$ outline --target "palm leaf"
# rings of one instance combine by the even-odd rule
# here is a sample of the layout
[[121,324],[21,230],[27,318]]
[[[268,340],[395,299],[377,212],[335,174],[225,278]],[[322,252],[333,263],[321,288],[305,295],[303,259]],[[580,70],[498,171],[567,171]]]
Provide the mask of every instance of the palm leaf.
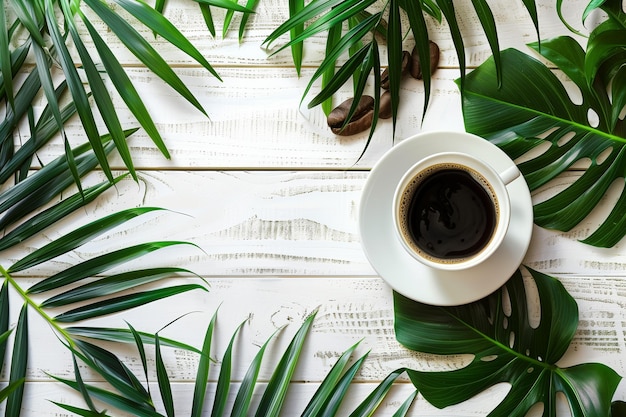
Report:
[[317,313],[313,312],[304,322],[294,337],[281,358],[269,381],[261,399],[255,414],[256,417],[271,417],[276,416],[280,413],[286,394],[289,383],[298,361],[307,334]]
[[412,301],[398,294],[394,294],[396,336],[399,342],[411,349],[423,352],[447,355],[471,354],[475,357],[467,367],[447,372],[428,372],[409,370],[409,376],[418,390],[430,403],[439,408],[463,402],[489,387],[502,382],[511,383],[511,389],[489,416],[523,417],[535,403],[543,403],[545,415],[555,416],[556,394],[560,391],[568,401],[573,416],[608,415],[613,394],[621,378],[611,369],[601,364],[583,364],[561,369],[556,364],[566,351],[576,332],[578,321],[578,306],[558,280],[535,271],[529,270],[538,292],[541,314],[539,326],[531,326],[524,280],[519,270],[506,284],[503,289],[477,302],[457,307],[434,307]]
[[9,380],[9,385],[18,384],[13,391],[9,393],[6,403],[5,416],[10,417],[19,417],[21,409],[24,391],[24,387],[23,383],[26,377],[29,347],[28,330],[28,307],[25,303],[20,312],[16,329],[13,350]]
[[[536,189],[554,178],[583,158],[589,158],[591,163],[579,180],[553,197],[535,206],[535,222],[541,226],[566,231],[576,226],[593,210],[614,181],[623,177],[626,170],[626,133],[624,129],[624,120],[619,118],[620,110],[613,109],[607,86],[612,80],[603,73],[603,77],[595,77],[602,63],[616,56],[626,63],[626,53],[623,57],[620,51],[610,46],[610,53],[586,54],[571,37],[560,37],[530,46],[556,65],[575,83],[582,93],[583,103],[579,105],[572,102],[565,88],[548,67],[527,55],[515,50],[502,51],[503,63],[508,69],[500,89],[493,85],[495,73],[493,60],[488,60],[468,76],[464,100],[464,117],[466,129],[497,144],[513,158],[517,158],[544,142],[552,144],[547,151],[519,165],[531,189]],[[611,213],[584,242],[595,246],[612,247],[625,235],[626,192],[622,192]],[[617,105],[625,103],[622,98],[625,92],[613,93]],[[592,110],[598,117],[597,125],[591,125],[588,114]],[[592,36],[589,48],[595,48],[596,42],[600,42],[599,36]],[[598,159],[603,153],[608,156],[600,163]],[[594,73],[595,78],[590,82],[589,71]],[[572,136],[564,144],[562,139]]]
[[61,323],[69,323],[101,316],[128,310],[137,307],[159,300],[194,290],[206,290],[206,288],[198,284],[186,284],[136,293],[107,299],[70,310],[53,317],[55,321]]
[[[110,342],[125,343],[133,343],[137,344],[137,335],[143,344],[154,344],[154,334],[140,331],[132,331],[128,329],[93,327],[77,326],[65,327],[66,332],[73,337],[79,337]],[[161,337],[161,345],[196,353],[200,354],[200,351],[192,346],[175,340]]]
[[162,356],[159,335],[155,335],[156,367],[158,384],[162,399],[166,412],[167,417],[174,417],[175,415],[171,386],[167,374],[166,368]]
[[217,315],[217,311],[212,317],[206,330],[195,380],[194,389],[194,393],[192,401],[192,408],[190,417],[201,417],[203,407],[205,398],[211,360],[210,355],[213,336]]
[[[300,75],[301,68],[303,55],[303,44],[300,42],[296,42],[291,44],[291,50],[294,66],[298,75]],[[301,11],[304,7],[304,0],[289,0],[289,12],[290,16],[294,15]],[[293,43],[293,40],[299,38],[304,30],[304,22],[299,24],[290,29],[290,38]]]
[[240,324],[232,335],[227,347],[222,357],[219,375],[217,381],[217,386],[214,398],[213,406],[211,412],[211,417],[220,417],[223,415],[230,388],[232,366],[233,350],[234,342],[242,327],[247,321],[248,321],[247,319]]

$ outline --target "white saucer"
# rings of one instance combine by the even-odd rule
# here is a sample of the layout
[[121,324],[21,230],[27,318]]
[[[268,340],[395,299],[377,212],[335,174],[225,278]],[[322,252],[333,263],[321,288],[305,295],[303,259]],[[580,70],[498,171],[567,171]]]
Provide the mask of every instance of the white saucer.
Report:
[[409,298],[426,304],[446,306],[469,303],[487,296],[502,286],[520,265],[530,244],[533,222],[533,209],[530,193],[525,179],[521,176],[508,185],[511,207],[511,219],[508,231],[502,244],[492,256],[477,266],[457,272],[434,270],[422,264],[405,251],[394,231],[392,216],[392,205],[395,188],[403,175],[415,162],[431,154],[449,151],[467,152],[486,161],[498,172],[502,172],[515,163],[499,148],[485,139],[463,132],[430,132],[420,134],[404,140],[396,145],[381,158],[371,171],[363,190],[359,212],[359,223],[362,245],[368,259],[375,270],[394,290]]

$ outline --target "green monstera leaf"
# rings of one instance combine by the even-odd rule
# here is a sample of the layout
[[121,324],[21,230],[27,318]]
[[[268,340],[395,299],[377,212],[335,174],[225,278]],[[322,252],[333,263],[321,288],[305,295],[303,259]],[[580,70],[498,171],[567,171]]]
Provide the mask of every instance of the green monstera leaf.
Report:
[[[608,16],[606,21],[593,30],[589,38],[586,53],[572,37],[563,36],[529,46],[555,65],[579,88],[582,103],[578,104],[571,99],[565,86],[550,68],[528,55],[513,49],[503,51],[500,57],[504,68],[502,86],[498,87],[495,61],[489,60],[467,76],[464,85],[464,119],[466,129],[493,142],[515,159],[548,142],[550,146],[540,155],[518,164],[532,191],[544,185],[578,162],[587,160],[591,161],[581,178],[553,197],[535,206],[535,221],[539,226],[565,231],[570,230],[581,222],[597,205],[614,182],[623,181],[626,170],[626,127],[623,112],[626,107],[626,17],[616,1],[608,1],[601,6]],[[613,210],[597,229],[582,242],[599,247],[612,247],[626,235],[626,191],[623,191]]]
[[441,408],[462,402],[498,383],[509,382],[512,388],[489,416],[524,416],[534,404],[543,403],[545,416],[556,416],[556,394],[561,392],[567,400],[573,416],[610,416],[611,401],[621,377],[605,365],[594,363],[583,364],[561,369],[555,364],[564,354],[575,334],[578,322],[578,305],[558,280],[529,269],[537,288],[541,312],[540,324],[535,327],[531,324],[527,293],[522,275],[519,270],[501,290],[477,302],[457,307],[435,307],[415,302],[398,294],[394,294],[395,308],[395,328],[398,341],[410,349],[430,353],[451,355],[474,354],[474,360],[465,367],[454,371],[434,372],[408,371],[412,381],[424,398],[437,407]]

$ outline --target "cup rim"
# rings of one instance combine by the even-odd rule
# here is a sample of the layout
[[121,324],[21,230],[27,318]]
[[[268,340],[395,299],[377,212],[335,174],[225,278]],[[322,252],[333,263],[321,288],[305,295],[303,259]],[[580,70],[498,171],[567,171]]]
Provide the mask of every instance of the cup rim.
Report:
[[[474,267],[492,256],[502,243],[507,232],[510,221],[511,213],[510,200],[506,185],[493,167],[481,159],[469,154],[461,152],[440,152],[421,159],[411,166],[403,175],[394,192],[392,208],[393,212],[393,220],[396,235],[405,250],[416,260],[429,267],[440,270],[458,271]],[[410,180],[428,167],[443,163],[451,163],[466,166],[485,178],[492,188],[499,205],[498,218],[495,229],[488,243],[478,253],[458,262],[439,262],[420,255],[409,245],[400,229],[400,224],[398,220],[400,199]]]

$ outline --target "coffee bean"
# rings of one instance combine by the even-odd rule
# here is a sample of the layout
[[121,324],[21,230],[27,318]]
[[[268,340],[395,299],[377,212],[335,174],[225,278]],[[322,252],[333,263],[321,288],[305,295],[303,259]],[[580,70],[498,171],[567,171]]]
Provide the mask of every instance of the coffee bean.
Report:
[[[407,51],[403,51],[402,55],[401,70],[401,76],[404,77],[410,71],[411,59],[411,54]],[[390,89],[389,88],[389,77],[388,68],[386,68],[381,75],[381,87],[386,90]]]
[[379,118],[384,119],[389,119],[392,115],[391,98],[391,94],[388,90],[382,94],[380,98],[379,111]]
[[[417,48],[417,46],[415,46],[412,51],[411,55],[412,61],[410,71],[412,77],[418,79],[422,79],[422,72],[419,55]],[[438,66],[439,59],[440,55],[440,51],[438,45],[430,40],[429,42],[430,68],[431,75],[435,72]]]
[[366,130],[371,126],[373,119],[373,113],[374,101],[373,97],[363,94],[352,117],[346,125],[342,128],[347,117],[353,102],[353,98],[348,99],[331,111],[327,118],[327,122],[333,133],[344,136],[348,136],[356,134]]

